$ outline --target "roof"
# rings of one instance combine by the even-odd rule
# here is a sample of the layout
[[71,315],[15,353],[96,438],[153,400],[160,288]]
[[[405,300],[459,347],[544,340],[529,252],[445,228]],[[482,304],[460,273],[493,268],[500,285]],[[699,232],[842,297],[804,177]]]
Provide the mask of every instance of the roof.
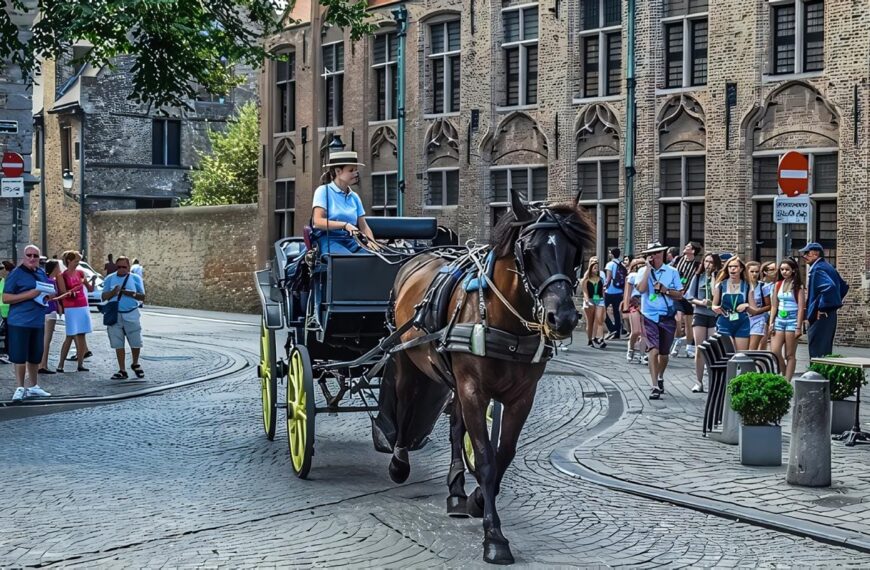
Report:
[[82,96],[82,77],[96,77],[100,70],[100,68],[95,67],[88,63],[82,66],[77,73],[70,78],[61,90],[61,95],[47,112],[54,114],[77,110],[82,108],[81,102]]

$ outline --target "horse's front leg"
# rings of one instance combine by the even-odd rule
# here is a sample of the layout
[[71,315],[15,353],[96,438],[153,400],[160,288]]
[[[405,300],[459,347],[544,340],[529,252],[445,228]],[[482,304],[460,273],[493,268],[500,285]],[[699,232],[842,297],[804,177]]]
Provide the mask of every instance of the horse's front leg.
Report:
[[463,518],[469,516],[466,506],[467,496],[465,489],[465,466],[463,458],[463,453],[465,426],[462,417],[461,405],[458,396],[454,396],[450,417],[451,463],[447,478],[447,484],[449,492],[447,500],[447,514],[452,517]]
[[461,385],[459,392],[464,421],[475,453],[475,473],[479,486],[471,500],[479,501],[479,495],[483,498],[484,561],[496,564],[511,564],[515,561],[510,550],[509,543],[501,531],[501,525],[495,503],[498,478],[498,469],[495,451],[491,443],[486,422],[486,411],[490,398],[482,396],[475,386]]

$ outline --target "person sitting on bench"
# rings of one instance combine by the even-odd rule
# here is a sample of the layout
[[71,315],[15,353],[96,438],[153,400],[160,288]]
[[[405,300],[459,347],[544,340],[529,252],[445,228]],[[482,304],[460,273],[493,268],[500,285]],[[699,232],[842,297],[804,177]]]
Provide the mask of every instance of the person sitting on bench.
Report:
[[358,231],[368,238],[371,243],[375,243],[373,234],[365,219],[365,211],[359,196],[350,186],[359,182],[358,168],[365,165],[358,162],[357,153],[352,151],[336,151],[330,153],[328,163],[323,166],[326,170],[321,179],[322,185],[316,189],[313,199],[312,225],[315,231],[313,236],[318,243],[321,254],[353,254],[363,251],[352,235]]

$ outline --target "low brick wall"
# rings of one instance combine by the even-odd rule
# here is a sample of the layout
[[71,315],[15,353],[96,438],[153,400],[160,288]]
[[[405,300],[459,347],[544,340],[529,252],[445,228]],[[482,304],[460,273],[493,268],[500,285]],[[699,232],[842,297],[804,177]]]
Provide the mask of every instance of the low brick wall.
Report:
[[196,309],[254,313],[260,310],[252,274],[255,269],[258,229],[257,204],[207,207],[192,207],[146,210],[119,210],[94,213],[89,220],[89,257],[92,265],[101,272],[108,253],[139,259],[144,268],[147,302],[156,305]]

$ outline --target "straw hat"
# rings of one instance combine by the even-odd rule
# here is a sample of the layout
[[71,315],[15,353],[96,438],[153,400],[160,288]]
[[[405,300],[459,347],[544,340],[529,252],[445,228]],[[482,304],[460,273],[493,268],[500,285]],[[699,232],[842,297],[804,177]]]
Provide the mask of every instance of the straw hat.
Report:
[[649,243],[647,249],[640,253],[644,256],[654,254],[660,252],[666,251],[669,247],[662,245],[658,240],[653,242]]
[[335,152],[330,152],[327,164],[323,165],[324,170],[335,166],[349,166],[347,165],[366,166],[358,161],[358,154],[354,151],[333,151]]

